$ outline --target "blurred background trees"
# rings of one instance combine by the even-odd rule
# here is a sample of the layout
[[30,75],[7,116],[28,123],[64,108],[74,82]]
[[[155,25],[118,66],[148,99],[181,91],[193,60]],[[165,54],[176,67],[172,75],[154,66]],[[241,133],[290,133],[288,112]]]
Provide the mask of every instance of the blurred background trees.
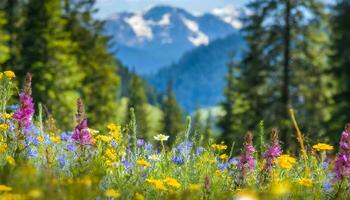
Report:
[[[350,106],[350,24],[349,20],[350,1],[339,0],[331,7],[321,0],[252,0],[245,6],[251,12],[243,17],[243,30],[229,37],[234,43],[238,34],[243,34],[247,48],[231,49],[226,40],[218,40],[205,47],[200,47],[186,55],[179,63],[175,63],[168,70],[188,72],[186,76],[172,82],[173,76],[166,73],[166,69],[158,73],[159,78],[166,79],[169,83],[165,94],[158,93],[147,81],[147,77],[143,77],[126,68],[110,51],[110,38],[103,33],[104,21],[95,18],[95,0],[5,0],[0,2],[0,70],[11,69],[15,71],[20,85],[27,71],[33,72],[33,96],[36,102],[43,102],[47,115],[52,114],[56,119],[59,126],[64,130],[72,130],[76,98],[80,96],[84,99],[89,122],[93,128],[100,129],[110,122],[128,123],[130,119],[130,108],[134,108],[138,127],[138,134],[144,138],[149,138],[160,132],[174,137],[185,129],[184,115],[193,115],[193,134],[200,133],[204,145],[209,143],[209,137],[215,137],[219,142],[223,141],[229,145],[233,142],[240,144],[247,129],[255,130],[259,121],[264,120],[266,129],[276,126],[280,128],[281,138],[289,149],[293,149],[293,128],[288,115],[288,108],[293,107],[296,111],[297,119],[307,139],[337,141],[335,133],[340,131],[344,123],[350,120],[349,112]],[[183,88],[193,88],[197,83],[210,87],[210,83],[202,73],[216,74],[214,57],[224,60],[230,56],[225,54],[227,49],[240,51],[241,59],[233,58],[227,65],[227,75],[218,82],[225,80],[225,87],[221,104],[210,108],[199,108],[189,111],[179,105],[173,86],[182,85],[180,93],[185,95],[187,106],[192,109],[196,102],[191,102],[193,96],[200,95],[202,100],[206,98],[204,91],[196,90],[196,94],[189,94]],[[188,74],[198,74],[198,80],[192,80]]]

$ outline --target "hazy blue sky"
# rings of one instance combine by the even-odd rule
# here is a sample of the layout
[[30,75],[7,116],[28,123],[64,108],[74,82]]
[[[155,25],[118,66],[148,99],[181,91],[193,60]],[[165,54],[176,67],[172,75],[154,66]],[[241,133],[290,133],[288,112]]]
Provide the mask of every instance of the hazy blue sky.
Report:
[[239,7],[244,5],[249,0],[97,0],[97,6],[100,10],[97,16],[103,18],[112,14],[116,12],[125,11],[140,11],[154,5],[162,4],[163,5],[170,5],[178,7],[183,8],[193,13],[201,13],[213,10],[215,8],[225,7],[226,6],[231,5]]

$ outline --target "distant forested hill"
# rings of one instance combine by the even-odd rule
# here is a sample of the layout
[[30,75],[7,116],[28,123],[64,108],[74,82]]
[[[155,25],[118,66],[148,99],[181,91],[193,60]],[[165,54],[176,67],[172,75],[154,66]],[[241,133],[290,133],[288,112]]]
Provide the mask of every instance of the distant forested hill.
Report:
[[200,107],[209,107],[217,104],[221,100],[225,81],[224,77],[226,72],[226,66],[230,56],[230,53],[236,52],[236,59],[239,59],[245,46],[242,35],[239,33],[234,33],[224,38],[214,41],[207,46],[201,46],[183,55],[181,59],[176,63],[162,69],[153,75],[146,78],[157,91],[163,92],[166,88],[168,80],[173,80],[174,89],[179,103],[187,112],[191,112]]

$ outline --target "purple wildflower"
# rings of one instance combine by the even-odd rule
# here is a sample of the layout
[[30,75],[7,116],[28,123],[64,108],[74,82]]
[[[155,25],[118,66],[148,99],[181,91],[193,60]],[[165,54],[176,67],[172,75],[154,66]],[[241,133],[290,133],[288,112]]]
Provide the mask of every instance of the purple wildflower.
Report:
[[241,156],[238,163],[237,162],[237,167],[241,172],[242,177],[245,177],[245,175],[252,171],[256,164],[253,155],[255,152],[255,148],[253,147],[252,140],[253,137],[251,132],[249,131],[248,131],[245,137],[245,141],[243,150],[242,151]]
[[281,147],[279,143],[278,136],[278,131],[275,127],[274,129],[272,129],[271,137],[272,141],[270,148],[264,153],[264,157],[266,162],[263,168],[264,171],[269,172],[271,171],[274,165],[274,161],[275,161],[277,157],[279,157],[282,153]]
[[141,147],[142,146],[145,144],[145,140],[141,139],[137,139],[137,146]]
[[88,120],[84,119],[76,126],[74,132],[72,136],[72,139],[84,145],[88,144],[92,144],[91,138],[91,134],[89,129],[88,126],[87,121]]
[[25,81],[24,90],[24,91],[20,93],[20,105],[19,107],[13,115],[13,117],[18,123],[20,127],[28,128],[31,126],[32,122],[32,118],[35,111],[34,110],[34,106],[33,101],[31,95],[31,81],[32,77],[30,73],[27,73]]
[[83,102],[81,98],[78,98],[77,103],[77,109],[76,120],[78,125],[75,128],[74,132],[72,136],[72,139],[78,142],[83,145],[92,144],[91,135],[90,131],[88,127],[87,119],[84,118],[84,106]]
[[340,152],[335,162],[334,163],[335,169],[334,167],[334,172],[336,176],[337,179],[341,179],[346,178],[350,176],[350,139],[349,135],[350,131],[350,123],[348,123],[345,127],[345,131],[343,131],[342,136],[340,142]]

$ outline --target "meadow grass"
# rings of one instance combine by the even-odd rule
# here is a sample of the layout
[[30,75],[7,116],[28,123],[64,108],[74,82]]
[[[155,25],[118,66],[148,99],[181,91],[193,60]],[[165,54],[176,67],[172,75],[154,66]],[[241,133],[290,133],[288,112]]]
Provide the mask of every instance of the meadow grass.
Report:
[[[14,92],[15,74],[9,70],[0,74],[1,113],[0,122],[0,199],[170,199],[236,199],[240,200],[275,199],[349,199],[349,185],[348,180],[350,173],[350,148],[349,129],[345,128],[341,136],[339,153],[328,144],[305,144],[292,110],[291,111],[292,120],[296,128],[300,149],[300,156],[284,154],[278,138],[278,129],[271,130],[271,141],[265,141],[264,125],[261,121],[259,136],[260,146],[257,151],[253,143],[253,133],[247,132],[244,144],[234,144],[241,145],[242,151],[237,155],[224,143],[214,143],[210,139],[208,144],[201,144],[199,137],[191,135],[191,123],[189,118],[187,128],[176,139],[160,134],[156,135],[152,141],[145,141],[137,136],[137,123],[134,116],[128,125],[122,126],[116,122],[107,122],[105,129],[97,130],[90,128],[84,114],[84,105],[82,100],[78,99],[75,130],[63,132],[58,129],[52,116],[43,117],[42,107],[39,103],[35,113],[34,103],[31,97],[31,75],[27,76],[24,87],[19,94],[20,100],[15,107],[7,105]],[[170,140],[175,141],[173,145],[169,145]],[[308,152],[305,146],[312,146]]]

